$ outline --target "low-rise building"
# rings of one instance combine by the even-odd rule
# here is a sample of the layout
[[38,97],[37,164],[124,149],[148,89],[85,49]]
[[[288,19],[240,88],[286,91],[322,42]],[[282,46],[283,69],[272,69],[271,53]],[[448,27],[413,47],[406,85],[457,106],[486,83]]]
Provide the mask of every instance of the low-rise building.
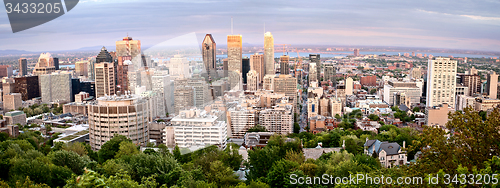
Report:
[[21,125],[26,125],[26,115],[24,112],[16,110],[17,111],[13,111],[5,113],[4,117],[5,121],[6,119],[7,125],[15,125],[19,123]]
[[403,140],[403,148],[397,143],[382,142],[378,140],[369,140],[367,139],[364,145],[364,151],[366,155],[373,156],[374,151],[380,162],[383,167],[390,168],[398,166],[406,165],[407,161],[407,157],[405,149],[405,143]]

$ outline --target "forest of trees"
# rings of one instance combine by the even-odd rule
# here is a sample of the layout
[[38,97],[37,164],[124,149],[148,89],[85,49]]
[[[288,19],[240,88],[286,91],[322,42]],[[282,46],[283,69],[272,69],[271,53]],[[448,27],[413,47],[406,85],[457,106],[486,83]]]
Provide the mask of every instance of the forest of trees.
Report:
[[[37,132],[26,132],[14,139],[0,132],[0,187],[149,187],[329,187],[329,185],[292,185],[290,179],[291,173],[301,177],[312,177],[327,174],[337,177],[344,177],[354,174],[362,173],[373,176],[398,177],[425,177],[429,174],[442,177],[446,174],[500,174],[499,141],[500,114],[497,108],[484,119],[480,113],[467,109],[462,112],[450,114],[452,120],[446,125],[448,132],[441,129],[425,127],[422,133],[409,128],[400,128],[390,125],[384,125],[380,130],[380,134],[349,129],[345,130],[338,129],[314,135],[309,133],[291,134],[294,141],[286,142],[286,136],[273,136],[266,147],[248,151],[248,161],[244,162],[242,156],[238,154],[239,145],[229,144],[224,151],[214,146],[191,152],[175,147],[171,153],[165,146],[142,151],[125,136],[117,136],[103,145],[101,150],[96,152],[91,150],[89,145],[80,143],[68,145],[60,143],[53,144],[51,139],[46,139]],[[412,159],[417,150],[422,152],[421,158],[417,159],[417,163],[389,169],[381,167],[378,159],[363,154],[363,145],[366,138],[399,143],[406,142],[408,157]],[[324,147],[339,147],[344,139],[347,147],[339,153],[325,153],[318,159],[305,159],[302,148],[315,147],[321,141]],[[243,164],[248,170],[245,181],[239,179],[235,173]],[[385,185],[339,185],[339,187],[382,187]],[[495,187],[491,185],[473,185],[484,187]],[[406,185],[410,187],[421,187],[417,185]],[[444,184],[443,177],[439,183]],[[468,184],[461,186],[473,186]]]

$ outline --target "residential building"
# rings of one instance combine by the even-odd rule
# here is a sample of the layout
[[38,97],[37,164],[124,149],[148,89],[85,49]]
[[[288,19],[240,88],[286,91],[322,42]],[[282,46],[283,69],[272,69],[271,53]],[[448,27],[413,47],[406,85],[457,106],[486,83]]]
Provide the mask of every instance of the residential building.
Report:
[[317,78],[319,73],[317,71],[317,65],[318,64],[310,62],[312,63],[309,63],[309,71],[308,75],[309,83],[314,82],[318,82],[318,79]]
[[132,140],[133,144],[145,146],[149,142],[148,123],[148,109],[146,101],[137,95],[119,95],[117,96],[107,96],[98,98],[93,104],[89,104],[88,115],[88,120],[90,136],[90,145],[93,150],[99,150],[103,144],[112,139],[116,135],[122,135]]
[[258,111],[249,107],[243,107],[238,105],[238,106],[228,109],[227,116],[227,123],[229,128],[228,131],[228,136],[232,138],[243,138],[243,137],[248,130],[249,129],[255,126],[258,122]]
[[335,84],[336,82],[336,69],[334,65],[335,64],[329,63],[325,63],[324,66],[324,77],[323,81],[330,81]]
[[175,143],[178,147],[183,148],[200,148],[207,147],[211,145],[215,145],[223,149],[226,147],[228,134],[227,133],[227,124],[223,121],[218,121],[216,116],[209,115],[206,111],[202,111],[197,109],[192,109],[188,110],[184,110],[180,111],[178,115],[171,119],[171,123],[174,130]]
[[259,77],[259,83],[262,82],[265,75],[265,71],[264,56],[261,54],[256,53],[256,54],[250,56],[250,68],[251,70],[255,70],[258,73]]
[[345,94],[348,95],[353,95],[353,79],[349,77],[347,79],[346,77],[345,84]]
[[397,143],[382,142],[378,140],[367,140],[364,145],[364,151],[366,155],[373,156],[374,151],[379,160],[382,166],[386,168],[391,168],[393,167],[406,165],[407,161],[407,157],[405,145],[405,142],[403,142],[403,148]]
[[193,107],[195,103],[194,102],[194,91],[193,87],[190,87],[186,85],[182,86],[177,86],[177,82],[175,87],[174,94],[174,109],[175,113],[179,113],[182,109]]
[[340,98],[331,98],[330,101],[331,113],[330,113],[333,118],[334,116],[338,114],[340,117],[342,114],[343,104]]
[[428,62],[427,91],[427,95],[426,100],[427,101],[426,106],[429,107],[437,106],[440,104],[446,103],[452,107],[456,106],[455,105],[455,92],[456,84],[457,60],[450,60],[450,58],[441,58],[437,57],[439,58],[429,59]]
[[266,75],[265,77],[264,75],[263,85],[263,89],[266,90],[273,90],[274,88],[274,79],[275,75]]
[[498,74],[495,73],[497,72],[493,72],[487,75],[487,84],[486,91],[489,97],[489,98],[493,99],[497,99],[498,91],[497,92],[498,82]]
[[255,91],[259,89],[260,77],[259,73],[257,71],[253,70],[251,70],[251,71],[247,73],[247,90],[251,91]]
[[291,105],[283,105],[281,106],[276,106],[272,109],[266,109],[259,112],[259,123],[260,125],[265,127],[269,132],[272,132],[285,135],[290,134],[293,132],[293,123],[294,117],[293,106]]
[[371,75],[373,76],[362,76],[360,79],[360,84],[363,86],[377,86],[376,82],[377,78],[375,75]]
[[467,107],[471,107],[473,110],[475,107],[475,101],[476,101],[475,97],[473,97],[465,95],[458,95],[456,101],[457,105],[456,109],[462,111]]

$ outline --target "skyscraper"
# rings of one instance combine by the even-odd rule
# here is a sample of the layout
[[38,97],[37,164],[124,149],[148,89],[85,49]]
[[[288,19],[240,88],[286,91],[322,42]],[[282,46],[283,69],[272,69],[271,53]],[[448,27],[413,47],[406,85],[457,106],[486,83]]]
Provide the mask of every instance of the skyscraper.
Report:
[[208,75],[212,77],[216,75],[216,44],[211,34],[206,34],[202,44],[202,52],[203,60],[206,71]]
[[246,84],[247,82],[247,76],[246,76],[248,72],[249,72],[251,68],[250,67],[250,59],[248,57],[244,57],[242,60],[242,75],[243,83]]
[[359,56],[359,49],[354,49],[354,55],[355,57]]
[[115,79],[114,75],[115,75],[114,63],[110,63],[105,62],[101,63],[95,64],[95,71],[96,79],[95,77],[96,87],[96,97],[98,98],[106,95],[110,96],[115,94]]
[[13,71],[11,66],[9,65],[0,65],[0,78],[7,77],[9,78],[13,76],[12,75]]
[[134,59],[137,57],[140,61],[141,49],[141,44],[140,40],[133,40],[132,37],[127,37],[129,36],[125,37],[124,37],[122,41],[116,41],[116,56],[119,57],[126,57],[128,56]]
[[346,95],[353,95],[353,79],[349,77],[345,80],[345,91]]
[[31,99],[33,98],[40,97],[39,80],[38,76],[25,76],[23,77],[17,77],[16,76],[14,86],[15,84],[15,93],[20,93],[22,96],[22,100],[26,101]]
[[[320,54],[309,54],[309,59],[311,63],[316,63],[316,76],[317,76],[316,80],[319,81],[321,80],[321,68],[322,64],[321,66]],[[309,71],[311,71],[310,69]]]
[[27,59],[25,58],[20,58],[19,61],[19,76],[23,76],[27,75]]
[[88,74],[88,68],[87,61],[82,61],[80,62],[76,62],[75,65],[75,72],[77,77],[80,76],[85,76],[85,78]]
[[257,54],[251,55],[250,60],[250,68],[251,70],[255,70],[258,74],[259,78],[259,81],[263,81],[263,77],[265,76],[265,69],[264,58],[262,54],[261,54],[255,53]]
[[329,64],[324,64],[324,77],[323,81],[332,81],[334,86],[336,82],[336,73],[335,66],[331,63],[327,63]]
[[[135,144],[144,146],[149,142],[148,125],[148,109],[146,101],[140,97],[135,95],[122,95],[115,97],[104,97],[98,98],[96,103],[90,104],[88,109],[89,135],[90,145],[93,150],[99,150],[103,144],[112,139],[116,135],[123,135],[130,139]],[[120,122],[117,118],[116,114],[124,114],[120,116]]]
[[448,58],[436,57],[436,58],[428,60],[427,88],[427,107],[434,107],[444,103],[446,103],[453,108],[455,105],[455,92],[456,84],[457,60],[451,60]]
[[231,89],[240,90],[242,89],[241,84],[240,86],[242,75],[242,36],[240,35],[228,35],[227,38],[227,45],[228,65],[229,77],[230,85]]
[[247,73],[247,90],[252,91],[256,91],[258,88],[260,81],[260,77],[256,70],[251,70],[251,71]]
[[58,73],[46,74],[39,76],[39,81],[42,100],[43,103],[58,102],[71,102],[72,95],[72,89],[71,74],[68,72],[62,72]]
[[309,63],[309,72],[308,74],[309,84],[312,82],[318,82],[317,75],[317,64],[313,62]]
[[270,32],[266,32],[264,35],[264,55],[265,73],[266,75],[270,74],[274,75],[275,74],[274,59],[274,39],[271,33]]
[[54,60],[51,55],[50,53],[42,53],[39,58],[37,63],[35,66],[33,73],[35,75],[49,74],[55,71],[56,70],[54,66]]
[[494,99],[496,99],[498,94],[497,92],[498,84],[498,74],[495,73],[497,72],[493,72],[489,74],[488,73],[487,80],[487,88],[486,88],[489,98]]
[[289,74],[289,56],[285,55],[284,55],[280,57],[280,74],[287,75]]

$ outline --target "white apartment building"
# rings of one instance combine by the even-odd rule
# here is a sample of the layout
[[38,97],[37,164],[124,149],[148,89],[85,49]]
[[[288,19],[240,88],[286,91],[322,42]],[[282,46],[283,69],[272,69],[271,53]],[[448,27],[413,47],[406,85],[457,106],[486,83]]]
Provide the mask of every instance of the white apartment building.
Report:
[[265,127],[269,132],[273,132],[285,135],[289,134],[293,132],[293,121],[294,117],[293,110],[293,106],[291,105],[284,105],[282,106],[276,106],[272,109],[267,109],[260,111],[259,116],[259,123],[260,125]]
[[229,127],[228,132],[228,136],[232,138],[242,138],[245,134],[250,128],[255,126],[258,122],[258,111],[253,109],[250,107],[243,107],[238,105],[238,106],[229,109],[227,113],[227,119]]
[[437,106],[441,104],[446,103],[450,106],[455,107],[455,93],[456,81],[457,65],[457,61],[449,58],[436,57],[436,58],[428,60],[427,90],[427,96],[426,98],[427,102],[426,106],[429,107]]
[[[227,142],[227,124],[222,121],[217,121],[217,116],[209,115],[206,111],[202,111],[195,108],[188,110],[181,110],[178,115],[171,119],[171,123],[174,130],[174,137],[175,143],[178,147],[183,148],[193,148],[206,147],[212,145],[216,145],[220,148],[225,149]],[[167,141],[165,139],[165,144]]]

